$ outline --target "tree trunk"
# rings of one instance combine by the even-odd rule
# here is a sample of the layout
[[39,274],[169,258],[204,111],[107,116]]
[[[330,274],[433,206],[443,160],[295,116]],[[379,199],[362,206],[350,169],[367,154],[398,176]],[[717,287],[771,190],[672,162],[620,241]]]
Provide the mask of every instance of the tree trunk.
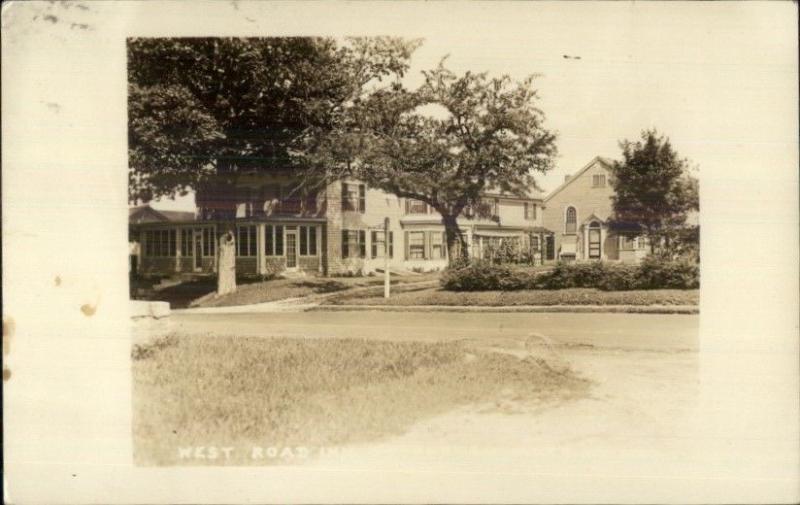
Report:
[[218,252],[217,287],[217,296],[235,292],[237,288],[236,281],[236,255],[235,226],[233,222],[227,221],[222,224],[223,228],[218,241]]
[[468,258],[468,253],[466,244],[457,223],[457,217],[446,215],[442,217],[445,228],[445,234],[448,259],[448,264],[453,265],[459,259],[464,259]]

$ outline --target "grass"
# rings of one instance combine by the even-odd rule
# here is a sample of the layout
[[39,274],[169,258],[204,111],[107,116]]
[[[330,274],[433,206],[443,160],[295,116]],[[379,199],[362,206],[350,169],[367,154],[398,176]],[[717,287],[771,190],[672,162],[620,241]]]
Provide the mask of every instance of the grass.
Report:
[[394,305],[398,306],[419,305],[501,306],[540,305],[630,305],[644,306],[649,305],[699,305],[699,290],[646,290],[610,292],[587,288],[579,288],[556,290],[482,291],[484,292],[452,292],[437,288],[431,288],[410,292],[394,293],[388,301],[381,296],[349,296],[345,294],[329,299],[325,303],[339,305]]
[[486,402],[511,393],[515,401],[570,396],[586,389],[586,382],[567,371],[552,369],[542,359],[525,358],[483,350],[461,342],[432,343],[372,341],[351,339],[276,339],[173,336],[149,347],[135,346],[133,355],[134,411],[134,449],[136,464],[153,465],[192,464],[220,464],[219,459],[181,458],[181,448],[231,447],[224,464],[253,464],[288,463],[287,458],[253,458],[256,447],[303,448],[313,457],[316,451],[349,443],[374,441],[401,433],[416,421],[445,412],[461,405]]
[[[151,289],[144,298],[152,300],[167,301],[173,309],[191,307],[219,307],[243,305],[269,302],[318,294],[331,293],[372,286],[379,287],[383,285],[383,276],[373,276],[343,277],[339,278],[311,277],[299,279],[275,279],[264,281],[239,281],[236,292],[220,297],[210,297],[216,290],[216,279],[204,279],[187,282],[155,291]],[[438,280],[439,272],[416,275],[392,275],[392,285]],[[136,281],[139,288],[150,288],[152,284],[142,280]]]

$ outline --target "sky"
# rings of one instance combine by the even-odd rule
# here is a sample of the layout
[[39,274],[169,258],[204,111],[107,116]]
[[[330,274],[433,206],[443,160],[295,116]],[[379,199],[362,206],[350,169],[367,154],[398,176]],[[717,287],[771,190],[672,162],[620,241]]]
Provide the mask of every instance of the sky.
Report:
[[[732,159],[757,163],[794,163],[796,148],[795,116],[785,110],[786,96],[796,91],[796,28],[784,21],[797,13],[792,3],[671,4],[667,3],[512,3],[495,4],[425,3],[425,11],[410,14],[407,9],[374,9],[375,23],[365,24],[375,30],[391,26],[391,34],[424,38],[424,43],[412,57],[412,67],[405,81],[410,87],[421,83],[421,70],[435,67],[443,56],[448,56],[446,65],[459,74],[468,70],[521,79],[530,74],[539,74],[535,82],[546,117],[546,126],[557,133],[559,154],[553,171],[536,176],[540,186],[548,192],[557,187],[567,174],[575,173],[597,155],[619,159],[621,139],[637,139],[642,129],[655,128],[670,138],[676,150],[691,161],[701,176],[704,167],[724,168]],[[153,204],[160,209],[191,209],[192,197]],[[237,12],[259,18],[258,5],[240,3]],[[333,22],[334,29],[352,33],[354,27]]]

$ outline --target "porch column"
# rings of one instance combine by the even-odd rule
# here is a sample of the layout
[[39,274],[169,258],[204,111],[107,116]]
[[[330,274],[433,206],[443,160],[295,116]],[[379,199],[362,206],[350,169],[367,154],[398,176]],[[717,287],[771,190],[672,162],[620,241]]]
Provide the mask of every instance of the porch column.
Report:
[[180,265],[182,254],[182,230],[179,226],[176,230],[176,246],[175,269],[176,273],[180,272]]
[[257,272],[260,276],[264,273],[265,261],[264,249],[265,239],[265,227],[264,223],[258,223],[257,226],[257,252],[256,256],[257,260]]
[[604,246],[605,241],[607,236],[607,227],[605,223],[602,223],[600,229],[600,242],[601,260],[607,260],[607,252]]

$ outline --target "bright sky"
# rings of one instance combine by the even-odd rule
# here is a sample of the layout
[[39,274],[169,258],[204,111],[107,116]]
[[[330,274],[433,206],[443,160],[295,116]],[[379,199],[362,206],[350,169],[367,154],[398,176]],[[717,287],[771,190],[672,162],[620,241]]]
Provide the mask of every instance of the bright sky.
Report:
[[[508,74],[517,80],[533,73],[542,74],[537,83],[548,127],[558,132],[559,157],[554,171],[539,177],[540,185],[548,192],[596,155],[619,158],[618,140],[637,138],[642,129],[655,127],[670,137],[678,152],[702,168],[731,169],[731,160],[764,164],[766,170],[771,164],[796,163],[796,114],[786,113],[786,98],[796,92],[796,26],[785,21],[796,16],[796,6],[790,3],[707,3],[685,4],[659,3],[515,3],[477,4],[451,3],[427,4],[414,15],[400,8],[393,19],[390,7],[374,11],[383,15],[369,28],[389,27],[388,32],[409,36],[426,38],[422,47],[414,54],[408,84],[421,83],[420,70],[434,67],[444,55],[450,55],[446,65],[456,72],[487,71],[493,75]],[[156,205],[161,208],[191,208],[191,197]],[[259,17],[258,5],[240,3],[238,11]]]

